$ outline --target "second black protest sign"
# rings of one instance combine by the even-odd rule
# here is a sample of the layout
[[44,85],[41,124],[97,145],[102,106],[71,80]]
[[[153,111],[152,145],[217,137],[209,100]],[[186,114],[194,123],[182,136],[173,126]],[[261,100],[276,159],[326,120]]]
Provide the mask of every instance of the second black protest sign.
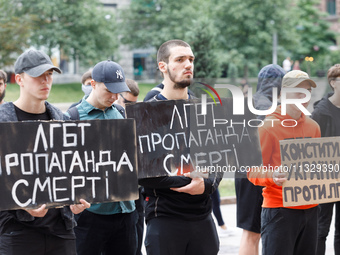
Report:
[[257,127],[256,117],[246,108],[245,115],[233,115],[233,103],[232,98],[226,98],[222,100],[222,105],[208,102],[206,114],[202,114],[201,104],[199,100],[175,100],[141,103],[127,105],[127,117],[136,119],[137,143],[139,178],[180,175],[188,171],[223,171],[227,177],[233,177],[235,171],[243,167],[262,165],[262,158]]

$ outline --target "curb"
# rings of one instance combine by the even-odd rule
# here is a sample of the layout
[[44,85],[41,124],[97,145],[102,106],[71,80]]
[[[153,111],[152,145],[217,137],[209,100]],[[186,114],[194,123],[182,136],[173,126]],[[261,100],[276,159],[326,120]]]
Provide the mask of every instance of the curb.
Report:
[[227,197],[221,197],[221,201],[220,203],[221,205],[232,204],[236,204],[236,196],[231,196]]

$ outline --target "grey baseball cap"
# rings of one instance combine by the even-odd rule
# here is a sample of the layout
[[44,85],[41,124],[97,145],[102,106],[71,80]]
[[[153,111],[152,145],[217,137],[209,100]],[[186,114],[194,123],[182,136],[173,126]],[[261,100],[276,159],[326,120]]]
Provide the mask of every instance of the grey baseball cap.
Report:
[[32,77],[38,77],[48,70],[52,69],[57,72],[61,74],[61,70],[55,66],[53,64],[51,60],[48,55],[41,51],[31,49],[21,54],[16,61],[14,65],[15,73],[18,74],[22,73],[26,73]]
[[121,66],[115,62],[108,60],[97,63],[92,70],[92,79],[96,81],[96,82],[100,82],[104,83],[108,90],[113,93],[130,92],[130,90],[126,84],[125,81],[125,77],[124,72]]
[[314,88],[317,86],[315,82],[311,79],[310,78],[307,73],[300,70],[294,70],[287,72],[284,76],[282,82],[282,87],[292,88],[297,86],[303,82],[305,81],[309,82],[312,87]]

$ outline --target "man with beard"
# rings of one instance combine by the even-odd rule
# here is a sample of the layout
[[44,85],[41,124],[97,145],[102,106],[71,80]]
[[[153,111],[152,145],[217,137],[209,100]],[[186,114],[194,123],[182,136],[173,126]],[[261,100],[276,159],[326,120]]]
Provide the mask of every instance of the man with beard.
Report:
[[5,92],[7,85],[7,74],[2,70],[0,70],[0,104],[3,104],[4,102]]
[[[189,172],[182,176],[168,176],[140,179],[139,184],[144,186],[146,199],[145,212],[147,227],[145,241],[146,250],[148,255],[176,255],[180,254],[184,255],[217,255],[219,248],[219,241],[215,225],[211,215],[211,203],[210,194],[216,190],[221,179],[216,180],[199,178],[191,178]],[[158,67],[162,74],[164,79],[164,89],[157,95],[153,97],[150,101],[172,100],[189,99],[193,97],[188,94],[188,86],[192,83],[194,68],[194,55],[189,44],[180,40],[170,40],[161,45],[158,51],[157,56]]]

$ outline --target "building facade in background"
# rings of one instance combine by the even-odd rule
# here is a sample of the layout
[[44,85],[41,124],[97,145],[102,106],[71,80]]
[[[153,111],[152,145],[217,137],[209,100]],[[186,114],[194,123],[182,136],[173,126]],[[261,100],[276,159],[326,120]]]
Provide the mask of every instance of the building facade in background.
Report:
[[[319,7],[320,10],[328,14],[328,15],[326,18],[327,21],[331,23],[330,29],[339,34],[340,34],[340,25],[339,21],[340,15],[340,0],[321,0]],[[340,43],[340,36],[338,36],[336,40],[337,41],[336,44],[337,45]],[[335,50],[336,49],[339,47],[337,46],[333,46]]]
[[[114,61],[117,61],[123,68],[125,72],[126,77],[136,80],[145,80],[154,79],[157,72],[156,68],[157,66],[155,58],[156,49],[152,48],[146,49],[130,49],[130,47],[125,45],[121,45],[119,49],[118,54],[114,56]],[[128,8],[131,3],[131,0],[100,0],[105,8],[111,8],[115,12],[120,9]]]

